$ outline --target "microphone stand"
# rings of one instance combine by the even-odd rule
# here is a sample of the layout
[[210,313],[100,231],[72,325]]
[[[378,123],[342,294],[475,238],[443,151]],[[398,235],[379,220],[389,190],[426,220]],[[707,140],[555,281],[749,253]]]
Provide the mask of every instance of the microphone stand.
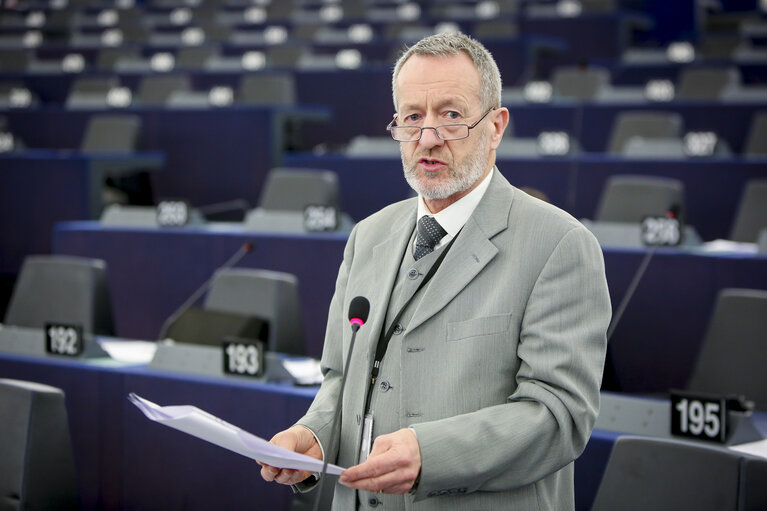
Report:
[[[335,433],[340,415],[344,389],[350,365],[351,357],[357,332],[362,323],[359,319],[352,320],[351,329],[352,327],[352,337],[347,354],[341,383],[341,387],[339,391],[331,430],[334,436],[332,438],[329,453],[335,452],[335,448],[336,438]],[[327,474],[328,456],[324,457],[318,490],[313,509],[318,511],[320,503],[322,499],[322,493]]]
[[[208,279],[185,301],[163,322],[158,337],[159,340],[163,340],[173,322],[177,320],[180,316],[183,313],[197,301],[208,288],[216,274],[215,270]],[[237,263],[248,253],[253,249],[252,243],[245,243],[224,263],[218,267],[216,271],[229,268]]]

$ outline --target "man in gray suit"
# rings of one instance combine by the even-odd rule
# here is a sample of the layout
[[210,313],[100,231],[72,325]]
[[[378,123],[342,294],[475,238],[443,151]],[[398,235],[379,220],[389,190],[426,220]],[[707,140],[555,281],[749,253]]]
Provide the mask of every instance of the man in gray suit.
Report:
[[[495,153],[510,115],[501,105],[501,81],[497,66],[485,48],[471,38],[455,33],[430,36],[410,48],[397,62],[392,78],[396,114],[388,129],[400,144],[405,177],[419,196],[389,206],[359,223],[349,237],[330,308],[322,364],[324,380],[309,411],[296,425],[272,438],[275,444],[347,467],[335,489],[333,510],[375,507],[402,510],[565,510],[574,508],[573,460],[583,451],[597,416],[610,308],[601,250],[594,237],[570,215],[511,186],[495,167]],[[351,334],[346,314],[353,297],[368,297],[371,315],[356,337],[342,406],[340,439],[331,427]],[[304,490],[316,483],[311,473],[264,466],[261,477]],[[377,345],[390,339],[383,356],[377,356]],[[439,268],[428,280],[431,267]]]

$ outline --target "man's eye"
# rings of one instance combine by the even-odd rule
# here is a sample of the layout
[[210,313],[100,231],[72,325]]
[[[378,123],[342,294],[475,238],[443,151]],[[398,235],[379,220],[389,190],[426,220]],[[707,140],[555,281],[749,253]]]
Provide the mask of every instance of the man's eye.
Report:
[[414,122],[418,121],[419,117],[419,115],[417,114],[412,114],[410,115],[409,115],[404,119],[408,122]]
[[446,113],[447,118],[452,119],[450,120],[455,120],[460,118],[460,114],[459,113],[454,111],[451,111]]

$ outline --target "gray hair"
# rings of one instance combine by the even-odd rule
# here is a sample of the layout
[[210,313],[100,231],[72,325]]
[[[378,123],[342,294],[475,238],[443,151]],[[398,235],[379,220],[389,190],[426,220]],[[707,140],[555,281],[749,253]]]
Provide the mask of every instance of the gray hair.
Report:
[[432,35],[423,39],[404,51],[395,64],[392,77],[392,93],[395,110],[397,110],[396,81],[403,65],[413,55],[421,55],[445,57],[455,55],[464,52],[470,57],[479,73],[480,77],[480,85],[479,96],[483,110],[501,106],[501,94],[502,84],[499,70],[490,52],[478,41],[460,32],[451,32]]

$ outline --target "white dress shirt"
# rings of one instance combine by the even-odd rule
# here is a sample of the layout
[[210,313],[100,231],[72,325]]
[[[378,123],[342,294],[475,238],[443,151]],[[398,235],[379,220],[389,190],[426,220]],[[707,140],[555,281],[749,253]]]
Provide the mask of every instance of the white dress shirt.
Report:
[[432,216],[443,228],[448,233],[436,244],[435,249],[439,248],[448,243],[457,235],[471,215],[481,200],[489,186],[493,173],[496,171],[495,166],[482,181],[468,194],[446,208],[435,214],[431,214],[424,201],[423,197],[419,195],[417,215],[417,220],[426,215]]

